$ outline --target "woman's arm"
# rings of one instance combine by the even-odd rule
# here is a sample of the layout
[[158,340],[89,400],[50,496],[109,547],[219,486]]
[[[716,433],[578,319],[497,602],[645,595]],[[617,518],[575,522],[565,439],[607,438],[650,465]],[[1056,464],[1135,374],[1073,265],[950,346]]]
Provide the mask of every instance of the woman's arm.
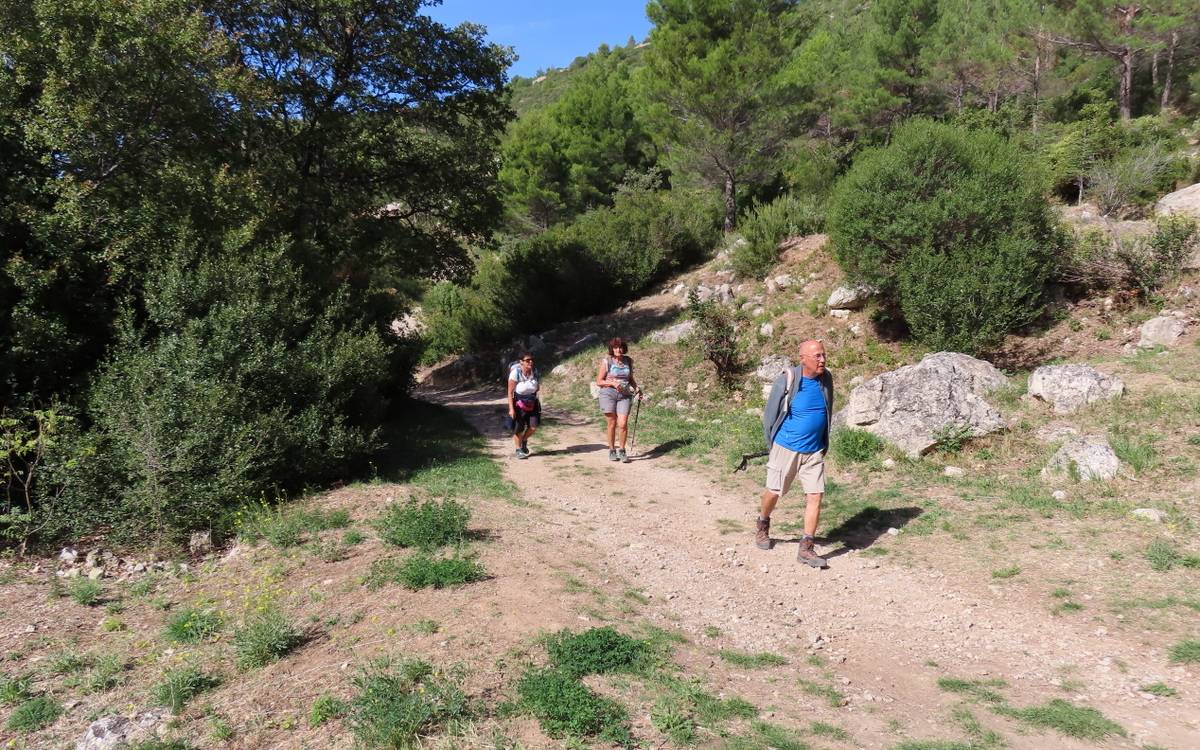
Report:
[[515,412],[514,395],[517,382],[510,376],[507,386],[508,406],[508,413],[510,417],[515,418]]
[[608,367],[608,361],[606,356],[600,363],[595,383],[600,387],[610,387],[611,383],[606,378]]

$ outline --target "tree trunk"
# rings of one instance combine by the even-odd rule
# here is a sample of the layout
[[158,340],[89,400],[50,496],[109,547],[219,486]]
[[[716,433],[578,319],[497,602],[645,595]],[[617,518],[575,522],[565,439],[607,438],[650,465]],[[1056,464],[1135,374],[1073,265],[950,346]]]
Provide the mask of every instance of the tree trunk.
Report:
[[1129,47],[1123,47],[1118,58],[1119,68],[1119,113],[1122,120],[1127,121],[1132,118],[1132,94],[1135,54],[1133,49]]
[[1040,97],[1041,61],[1040,43],[1035,43],[1034,64],[1034,69],[1032,83],[1033,111],[1031,125],[1033,131],[1037,132],[1039,123]]
[[1160,51],[1156,48],[1152,54],[1151,67],[1151,81],[1153,91],[1158,91],[1159,81],[1159,59]]
[[1173,75],[1175,54],[1179,39],[1179,32],[1176,30],[1171,32],[1171,39],[1168,51],[1167,64],[1160,104],[1160,108],[1168,108],[1172,90]]
[[731,232],[736,228],[737,214],[736,187],[733,175],[726,172],[724,191],[725,204],[724,231],[727,233]]

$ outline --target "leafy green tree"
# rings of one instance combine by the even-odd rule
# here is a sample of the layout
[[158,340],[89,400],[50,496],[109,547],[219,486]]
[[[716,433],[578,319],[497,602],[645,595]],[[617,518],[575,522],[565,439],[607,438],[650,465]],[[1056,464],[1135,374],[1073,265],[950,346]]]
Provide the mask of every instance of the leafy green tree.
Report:
[[798,104],[803,92],[793,75],[785,74],[788,63],[810,25],[793,0],[651,0],[646,13],[655,24],[639,81],[648,103],[647,116],[673,168],[699,176],[704,183],[722,190],[724,198],[724,226],[727,232],[736,227],[739,188],[762,180],[773,171],[774,159],[798,130]]
[[649,139],[635,114],[627,64],[619,54],[603,50],[590,56],[586,65],[581,66],[568,89],[549,106],[529,113],[513,124],[504,142],[500,178],[511,205],[543,229],[560,220],[568,219],[596,205],[611,204],[611,196],[628,171],[644,169],[653,163]]

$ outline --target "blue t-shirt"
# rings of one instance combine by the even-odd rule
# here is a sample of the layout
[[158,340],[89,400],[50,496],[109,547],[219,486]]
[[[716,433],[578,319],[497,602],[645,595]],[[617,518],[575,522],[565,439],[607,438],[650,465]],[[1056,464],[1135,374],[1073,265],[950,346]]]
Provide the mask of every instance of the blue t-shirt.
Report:
[[802,376],[800,385],[791,403],[788,414],[777,432],[774,442],[790,450],[800,453],[811,453],[825,450],[825,432],[827,421],[827,407],[819,380]]

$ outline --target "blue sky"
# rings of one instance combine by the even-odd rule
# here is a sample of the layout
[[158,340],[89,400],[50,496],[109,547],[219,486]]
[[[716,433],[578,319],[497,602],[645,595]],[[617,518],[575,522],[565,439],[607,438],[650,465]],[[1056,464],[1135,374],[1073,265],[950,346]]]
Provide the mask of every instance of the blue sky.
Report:
[[603,42],[611,46],[624,45],[631,35],[640,41],[648,35],[650,25],[644,14],[646,0],[605,0],[601,2],[534,0],[444,0],[443,5],[424,8],[424,12],[444,24],[455,25],[466,20],[486,26],[490,41],[515,48],[519,58],[510,70],[510,76],[532,76],[540,69],[566,66],[576,57],[593,51]]

